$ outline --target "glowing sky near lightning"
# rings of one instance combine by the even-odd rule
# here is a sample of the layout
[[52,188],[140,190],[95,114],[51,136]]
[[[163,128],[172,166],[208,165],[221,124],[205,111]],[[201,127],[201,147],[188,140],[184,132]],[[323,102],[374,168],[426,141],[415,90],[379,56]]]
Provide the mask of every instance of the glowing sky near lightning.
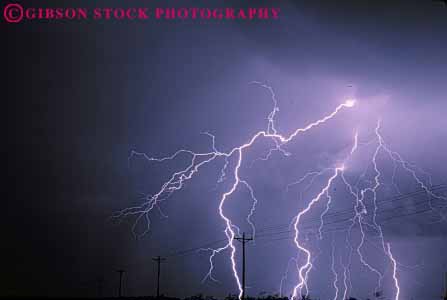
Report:
[[[446,205],[447,197],[432,191],[434,187],[431,175],[406,160],[398,153],[389,148],[382,135],[382,119],[378,118],[374,131],[373,141],[376,145],[371,157],[367,162],[364,172],[360,173],[355,184],[351,183],[345,176],[346,166],[360,146],[358,129],[353,135],[353,144],[344,160],[332,164],[333,173],[319,189],[318,193],[308,201],[304,201],[303,208],[299,209],[293,219],[293,240],[299,256],[303,255],[303,259],[295,259],[298,278],[291,291],[290,299],[298,299],[305,295],[309,295],[309,277],[319,254],[309,248],[307,241],[302,241],[303,226],[301,219],[311,212],[317,204],[327,198],[326,208],[320,214],[319,239],[323,240],[324,218],[330,209],[333,197],[331,190],[336,179],[340,177],[345,188],[353,199],[352,217],[348,218],[351,224],[336,230],[342,232],[349,247],[347,266],[342,263],[345,288],[343,295],[353,292],[352,278],[347,275],[347,268],[351,272],[352,254],[355,249],[360,265],[378,277],[373,293],[383,293],[385,272],[370,262],[364,249],[369,238],[374,239],[378,238],[378,245],[382,247],[384,257],[388,260],[393,269],[392,279],[395,289],[393,298],[399,300],[400,291],[399,274],[397,268],[398,262],[392,253],[391,246],[383,232],[382,225],[378,219],[378,195],[381,190],[389,185],[402,195],[398,182],[398,168],[411,177],[415,184],[428,199],[427,203],[432,213],[438,213],[440,223],[447,217],[443,211]],[[223,221],[226,240],[222,247],[199,249],[209,252],[209,269],[202,282],[208,279],[218,282],[213,275],[215,268],[215,257],[229,251],[229,264],[236,284],[239,298],[242,298],[244,288],[241,282],[237,259],[238,253],[235,242],[241,235],[240,225],[229,216],[224,208],[229,198],[234,198],[241,186],[249,191],[252,205],[245,219],[251,226],[251,237],[255,240],[255,226],[252,219],[255,215],[258,202],[255,191],[245,178],[241,178],[241,169],[246,162],[245,152],[252,149],[259,138],[265,138],[274,143],[267,149],[265,154],[252,163],[269,161],[277,152],[287,158],[293,154],[284,148],[299,136],[327,123],[337,116],[343,108],[353,108],[357,103],[356,99],[350,98],[339,105],[330,113],[300,128],[295,128],[289,135],[280,134],[276,127],[276,114],[280,111],[275,91],[271,86],[256,81],[251,83],[257,85],[269,91],[273,106],[267,117],[266,129],[255,132],[246,142],[225,152],[216,149],[216,137],[208,131],[204,133],[211,138],[211,152],[197,152],[187,149],[182,149],[163,157],[152,157],[140,152],[132,151],[129,159],[142,156],[147,162],[163,163],[176,160],[185,153],[189,162],[185,167],[175,170],[155,193],[146,195],[142,204],[124,209],[116,213],[112,218],[120,220],[135,216],[135,220],[132,229],[137,238],[142,237],[151,230],[151,214],[157,210],[164,216],[160,206],[175,193],[183,190],[186,184],[201,172],[202,168],[220,158],[224,158],[224,164],[220,168],[220,177],[216,180],[217,184],[230,180],[229,187],[223,191],[219,201],[217,216]],[[389,183],[383,181],[383,172],[378,161],[381,152],[385,153],[395,166]],[[335,290],[334,300],[338,298],[338,274],[335,268],[335,245],[332,241],[331,270],[334,276],[332,283]],[[313,180],[326,172],[327,168],[317,172],[309,172],[292,185],[300,185],[309,175],[313,176],[308,188],[314,185]],[[355,228],[359,231],[360,237],[359,242],[353,242],[352,233]],[[289,264],[284,275],[280,281],[280,290],[283,294],[283,281],[289,271]],[[143,230],[139,233],[138,228],[143,220]],[[368,228],[375,230],[374,234],[368,233]],[[442,202],[433,205],[432,200]],[[350,291],[346,286],[348,280],[350,284]],[[367,173],[369,168],[373,170],[372,174]],[[378,246],[371,242],[373,248]],[[371,141],[362,144],[370,145]]]

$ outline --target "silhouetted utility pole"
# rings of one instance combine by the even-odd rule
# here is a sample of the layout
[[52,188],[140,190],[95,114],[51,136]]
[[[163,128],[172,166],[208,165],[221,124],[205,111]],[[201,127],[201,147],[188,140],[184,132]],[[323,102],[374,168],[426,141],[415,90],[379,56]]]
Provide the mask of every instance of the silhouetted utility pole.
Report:
[[119,294],[118,292],[120,299],[122,296],[122,283],[123,273],[125,273],[125,270],[117,270],[117,271],[119,274],[120,279],[119,280]]
[[245,235],[245,231],[242,236],[243,237],[236,238],[234,238],[242,243],[242,295],[241,299],[244,299],[245,297],[245,288],[246,290],[245,281],[245,244],[249,241],[253,240],[253,238],[246,238]]
[[160,272],[161,262],[167,260],[164,258],[162,258],[159,256],[156,257],[151,260],[153,260],[157,262],[157,298],[161,297],[160,296]]

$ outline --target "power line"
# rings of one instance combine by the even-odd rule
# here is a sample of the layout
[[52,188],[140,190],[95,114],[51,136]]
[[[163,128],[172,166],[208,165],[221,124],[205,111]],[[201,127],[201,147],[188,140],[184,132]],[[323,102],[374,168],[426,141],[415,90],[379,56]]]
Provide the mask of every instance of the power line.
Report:
[[[166,257],[172,257],[185,256],[204,248],[221,243],[226,242],[228,239],[221,239],[198,246],[177,251]],[[275,229],[287,228],[291,225],[290,224],[281,224],[262,228],[257,232],[274,231],[266,234],[256,236],[261,239],[265,237],[279,235],[292,232],[292,230],[275,231],[272,230]],[[408,199],[410,197],[427,192],[422,189],[417,191],[411,192],[382,200],[376,202],[376,204],[393,201],[400,201]],[[383,223],[398,217],[405,217],[424,213],[432,211],[432,207],[418,211],[389,217],[381,221]],[[352,209],[326,214],[326,218],[341,216],[347,213],[352,213]],[[332,222],[325,222],[325,226],[351,221],[352,217],[333,220]],[[393,212],[402,208],[404,206],[399,206],[388,209],[384,209],[377,211],[378,214],[382,214],[388,212]],[[445,190],[447,187],[445,184],[440,184],[429,190],[432,192]],[[314,218],[303,221],[303,223],[306,224],[318,221],[319,223],[320,218]],[[301,227],[305,230],[315,228],[315,226],[308,225]],[[427,200],[422,202],[412,203],[416,206],[422,204],[427,204]],[[283,240],[282,239],[275,239],[277,240]],[[342,230],[338,229],[337,231]]]
[[[346,214],[350,214],[354,211],[351,209],[347,209],[345,210],[341,210],[337,212],[331,213],[326,214],[325,216],[326,218],[330,217],[339,216]],[[401,207],[395,207],[387,209],[382,209],[377,211],[377,213],[381,213],[389,211],[398,210],[402,209],[400,208],[406,208],[403,206],[399,206]],[[320,217],[316,217],[314,218],[310,218],[305,220],[303,223],[321,222],[319,221],[321,221]],[[276,224],[275,229],[287,228],[290,227],[290,222],[289,224],[285,224],[277,225]],[[398,200],[404,200],[409,198],[409,197],[414,195],[414,193],[409,193],[408,195],[404,195],[400,196]],[[375,203],[377,204],[390,201],[394,199],[390,199],[386,200],[378,201]],[[424,202],[418,203],[416,203],[416,205],[421,204],[425,204],[427,203],[424,199]],[[268,230],[264,230],[260,229],[262,230],[258,230],[258,232],[264,232]],[[352,218],[345,218],[344,221],[348,221]],[[269,231],[273,230],[273,226],[269,230]],[[442,188],[438,188],[439,191]],[[331,223],[327,223],[325,224],[329,224]],[[265,234],[263,235],[267,235],[269,234]]]
[[[430,207],[429,209],[425,209],[414,212],[413,212],[406,214],[399,215],[393,216],[381,222],[382,223],[381,225],[385,224],[397,218],[406,217],[414,215],[423,214],[431,211],[432,210]],[[322,231],[323,234],[326,233],[345,231],[349,230],[345,228],[331,228]],[[262,239],[262,241],[274,241],[289,240],[293,238],[293,236],[284,236],[286,237],[281,237],[274,239]],[[286,233],[290,233],[294,232],[291,230],[286,231],[278,232],[277,235]],[[313,226],[307,226],[309,227],[305,227],[301,228],[304,230],[317,228]],[[357,228],[352,228],[355,229]]]
[[[411,192],[393,197],[387,198],[383,200],[377,201],[376,204],[379,204],[387,202],[395,202],[405,200],[410,197],[415,196],[420,194],[424,194],[427,192],[423,189],[417,191]],[[286,224],[282,224],[274,225],[262,228],[257,231],[258,233],[277,229],[286,228],[290,227],[290,223]],[[345,210],[341,210],[336,212],[325,214],[326,218],[340,215],[352,213],[352,209],[347,209]],[[447,189],[447,185],[443,184],[435,186],[429,192],[441,191]],[[320,221],[320,218],[314,218],[312,219],[308,219],[307,221],[311,220],[314,221]]]

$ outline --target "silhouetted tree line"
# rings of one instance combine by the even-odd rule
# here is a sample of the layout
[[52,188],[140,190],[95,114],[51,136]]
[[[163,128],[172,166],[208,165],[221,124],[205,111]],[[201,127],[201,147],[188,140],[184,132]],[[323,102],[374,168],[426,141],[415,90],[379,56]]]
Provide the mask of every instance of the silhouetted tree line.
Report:
[[[200,293],[195,295],[184,298],[183,299],[174,297],[170,297],[162,295],[158,298],[154,296],[128,297],[121,297],[123,298],[114,297],[92,298],[93,297],[83,298],[62,298],[50,298],[53,300],[59,299],[62,300],[83,300],[90,299],[113,300],[121,299],[126,300],[238,300],[238,294],[230,294],[222,299],[213,296],[209,296]],[[265,292],[261,292],[258,296],[246,296],[245,300],[289,300],[290,298],[285,296],[281,296],[278,294],[274,294],[272,295]],[[374,300],[386,300],[381,292],[376,292],[373,296]],[[13,297],[13,299],[30,300],[35,300],[40,298],[38,297]],[[302,295],[301,300],[320,300],[322,299],[312,297],[308,295],[306,296]],[[353,297],[350,297],[344,300],[359,300]],[[372,300],[368,298],[364,300]],[[41,299],[47,299],[46,297]]]
[[[278,294],[274,294],[272,295],[265,292],[261,292],[257,297],[250,296],[246,296],[244,300],[289,300],[290,298],[285,296],[281,296]],[[183,300],[222,300],[213,296],[208,296],[201,294],[196,294],[196,295],[184,298]],[[373,293],[374,300],[385,300],[381,291]],[[238,294],[230,294],[223,299],[224,300],[238,300]],[[300,300],[321,300],[318,298],[313,298],[309,295],[302,295]],[[344,300],[359,300],[353,297],[349,297]],[[364,300],[372,300],[368,298]],[[176,300],[181,300],[180,298]],[[169,299],[164,299],[167,300]]]

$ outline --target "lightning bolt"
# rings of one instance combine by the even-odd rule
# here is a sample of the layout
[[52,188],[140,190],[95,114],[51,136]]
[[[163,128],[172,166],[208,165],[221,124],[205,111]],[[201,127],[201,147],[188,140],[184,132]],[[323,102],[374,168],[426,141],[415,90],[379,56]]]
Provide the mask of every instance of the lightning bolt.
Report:
[[347,284],[348,278],[349,273],[348,272],[349,270],[347,266],[343,264],[342,257],[341,255],[340,257],[340,264],[342,265],[343,269],[343,293],[342,300],[343,300],[347,299],[348,287],[348,282]]
[[[338,176],[340,176],[349,193],[354,197],[354,215],[351,219],[351,224],[348,229],[348,234],[345,239],[351,248],[348,265],[351,265],[352,249],[356,252],[362,265],[375,274],[378,279],[375,292],[378,292],[381,287],[384,276],[382,271],[370,263],[363,253],[366,239],[366,228],[373,229],[377,234],[383,251],[393,267],[393,278],[395,283],[396,289],[395,299],[398,299],[400,290],[397,275],[397,262],[391,253],[390,244],[386,242],[382,228],[379,223],[377,218],[378,208],[377,202],[378,192],[382,184],[381,181],[382,173],[380,169],[378,160],[381,153],[385,153],[392,161],[394,165],[392,180],[393,184],[396,174],[397,166],[401,166],[403,170],[409,173],[415,181],[426,193],[431,199],[446,200],[446,197],[435,194],[431,189],[432,185],[430,175],[404,160],[400,154],[390,149],[380,132],[381,128],[381,119],[378,119],[374,132],[376,137],[377,145],[372,156],[371,162],[373,171],[373,179],[369,181],[367,186],[363,188],[359,188],[360,178],[354,187],[348,180],[345,175],[346,170],[345,166],[350,158],[359,149],[359,136],[357,130],[354,135],[354,143],[348,156],[342,166],[334,169],[332,175],[317,195],[309,202],[307,206],[294,217],[294,243],[299,251],[304,252],[305,258],[304,263],[300,266],[298,274],[298,283],[293,290],[292,299],[296,299],[304,293],[301,292],[305,289],[305,296],[307,296],[308,290],[308,281],[309,273],[312,269],[312,256],[310,250],[304,247],[303,243],[299,239],[301,218],[311,210],[315,204],[321,200],[324,195],[327,199],[326,206],[320,216],[319,239],[323,239],[324,216],[328,213],[332,202],[332,197],[329,192],[330,187]],[[342,263],[343,269],[343,299],[346,299],[348,291],[349,267]],[[356,247],[352,245],[350,236],[355,225],[357,225],[360,233],[360,240]],[[333,286],[335,291],[335,300],[338,296],[339,291],[338,284],[338,274],[336,274],[334,267],[334,257],[332,257],[332,266],[331,268],[335,278],[333,282]],[[311,172],[293,184],[300,183],[307,177],[312,176],[312,181],[316,177],[321,175],[323,172]],[[420,178],[417,171],[427,176],[427,183]],[[372,205],[371,211],[368,211],[366,202],[369,198]],[[367,221],[367,216],[371,216],[371,222]],[[365,177],[366,172],[360,177]],[[433,208],[430,201],[430,207]],[[351,286],[350,279],[349,284]]]
[[[337,300],[338,298],[339,289],[337,284],[338,282],[338,274],[335,269],[335,247],[334,238],[332,238],[331,249],[332,247],[331,256],[331,270],[333,274],[334,278],[333,285],[335,292],[335,296],[334,294],[333,300]],[[343,300],[345,299],[344,297]]]
[[[281,148],[299,135],[323,124],[332,119],[344,108],[352,108],[355,104],[355,100],[350,99],[339,105],[329,114],[301,128],[297,128],[288,135],[279,134],[275,126],[275,116],[279,110],[276,97],[271,87],[259,82],[252,82],[270,91],[273,104],[273,108],[267,117],[267,129],[255,132],[247,142],[226,152],[219,151],[215,145],[215,136],[209,133],[204,133],[212,138],[212,151],[200,153],[185,149],[181,149],[169,156],[158,158],[151,157],[141,152],[132,151],[129,159],[135,156],[142,157],[148,161],[160,163],[184,156],[189,156],[189,164],[184,168],[172,173],[170,177],[154,195],[147,195],[143,204],[125,209],[118,212],[113,217],[119,219],[129,216],[137,215],[132,230],[137,237],[146,234],[150,229],[150,221],[149,214],[156,208],[160,210],[159,204],[168,199],[173,193],[182,189],[185,183],[195,176],[202,167],[220,158],[224,159],[225,163],[221,170],[221,175],[217,182],[227,180],[229,161],[235,159],[236,163],[231,173],[232,186],[223,193],[219,201],[218,213],[225,226],[224,233],[228,242],[222,248],[213,249],[209,259],[210,267],[205,279],[212,278],[212,272],[214,268],[213,260],[216,255],[225,250],[230,250],[230,261],[234,278],[236,282],[240,298],[242,294],[242,288],[236,264],[236,249],[234,241],[240,230],[225,213],[224,207],[227,201],[240,186],[244,186],[248,189],[253,200],[253,204],[247,217],[247,221],[251,226],[254,234],[254,225],[251,218],[255,210],[257,201],[253,189],[246,180],[240,178],[240,169],[243,163],[244,153],[259,139],[263,138],[272,140],[275,145],[262,160],[268,159],[273,151],[281,151],[285,156],[289,154]],[[142,219],[146,220],[146,229],[140,234],[136,234],[136,227]],[[298,233],[298,226],[301,215],[298,215],[295,227]],[[330,181],[338,175],[342,168],[336,168],[336,173]],[[298,247],[300,244],[296,241]]]
[[[429,197],[429,204],[431,209],[435,212],[437,211],[433,206],[432,199],[435,199],[443,201],[447,201],[447,197],[442,196],[438,195],[431,191],[432,185],[433,187],[431,176],[426,172],[420,169],[419,172],[427,176],[426,182],[424,184],[424,180],[417,175],[418,168],[414,165],[403,159],[403,158],[399,153],[392,150],[386,144],[383,137],[380,133],[381,125],[381,121],[379,118],[376,128],[375,133],[379,142],[379,148],[383,150],[396,165],[401,165],[402,169],[409,173],[417,184],[424,190]],[[441,213],[439,209],[439,215],[443,221],[447,218]],[[394,180],[394,172],[393,174],[393,182]]]
[[[323,240],[324,219],[330,210],[335,196],[330,194],[330,189],[338,180],[342,183],[353,200],[353,214],[346,232],[346,241],[350,248],[347,265],[340,254],[340,264],[343,269],[343,300],[347,298],[348,292],[352,290],[350,268],[353,254],[357,257],[362,265],[377,276],[376,293],[381,287],[384,276],[380,268],[370,263],[363,251],[367,240],[367,229],[374,231],[379,238],[382,251],[393,268],[393,278],[396,291],[394,299],[398,300],[400,291],[397,272],[397,261],[392,254],[390,243],[386,241],[382,228],[377,218],[378,212],[377,197],[383,182],[380,161],[384,153],[393,163],[392,183],[400,194],[395,178],[399,169],[409,173],[417,184],[422,188],[429,197],[429,205],[433,210],[432,199],[447,200],[447,198],[436,194],[432,190],[431,178],[429,174],[419,169],[414,165],[404,160],[402,156],[387,145],[381,133],[381,120],[379,119],[374,130],[376,146],[371,161],[373,175],[371,180],[364,179],[369,168],[352,184],[346,174],[350,160],[360,147],[358,130],[354,132],[353,144],[343,162],[337,166],[307,173],[303,177],[287,186],[287,190],[294,185],[301,184],[310,177],[310,183],[304,188],[305,192],[312,186],[317,178],[327,178],[319,191],[293,218],[291,223],[293,231],[293,244],[297,250],[297,256],[289,261],[285,274],[280,282],[280,294],[283,294],[283,284],[287,278],[291,262],[296,265],[298,278],[292,292],[292,300],[309,293],[308,280],[315,258],[305,241],[301,241],[302,231],[302,219],[319,203],[327,199],[326,205],[320,216],[320,224],[318,228],[318,239]],[[252,203],[246,218],[251,230],[252,238],[257,234],[253,218],[258,202],[255,191],[246,179],[241,177],[240,170],[247,165],[246,153],[259,139],[273,142],[266,154],[254,161],[264,161],[269,159],[276,150],[285,156],[291,155],[283,147],[300,135],[324,124],[334,118],[343,110],[353,108],[356,104],[355,99],[349,99],[339,105],[330,113],[302,127],[298,127],[288,134],[280,134],[276,128],[275,119],[279,110],[278,102],[272,87],[256,81],[250,83],[266,89],[270,95],[273,107],[266,117],[267,123],[265,129],[253,133],[244,143],[225,152],[216,148],[216,137],[208,132],[202,133],[211,139],[211,149],[202,153],[186,149],[181,149],[168,156],[158,158],[136,151],[131,151],[129,158],[140,157],[152,163],[161,163],[180,159],[188,161],[186,166],[171,173],[155,194],[145,196],[141,205],[123,209],[111,217],[121,220],[129,216],[136,216],[132,231],[137,238],[146,234],[151,228],[150,214],[156,209],[163,215],[160,205],[176,192],[182,190],[186,183],[199,173],[203,166],[220,161],[223,163],[217,183],[229,182],[229,187],[219,196],[218,215],[224,226],[225,243],[222,247],[200,249],[210,252],[208,271],[202,280],[216,280],[213,276],[215,256],[228,250],[232,274],[238,290],[240,300],[243,293],[243,289],[236,264],[237,250],[234,242],[240,235],[240,228],[226,215],[225,206],[239,189],[245,189],[249,193]],[[339,277],[335,267],[335,246],[333,238],[331,257],[331,270],[334,276],[333,286],[335,293],[333,300],[337,300],[340,296]],[[361,239],[355,244],[351,233],[358,228]],[[136,231],[141,221],[145,221],[145,228],[140,234]],[[428,179],[423,179],[419,174],[424,174]],[[304,196],[301,191],[301,201]],[[370,210],[369,203],[373,206]],[[303,261],[300,265],[299,258]]]
[[[354,136],[354,142],[349,155],[345,160],[345,162],[340,166],[333,169],[333,175],[328,180],[325,186],[320,191],[308,204],[303,210],[299,211],[295,217],[294,228],[295,233],[294,236],[294,243],[298,250],[304,252],[305,256],[305,263],[299,268],[298,273],[299,280],[297,285],[294,288],[292,294],[292,299],[297,299],[302,293],[303,287],[306,291],[306,297],[308,292],[308,286],[307,281],[309,273],[312,269],[312,256],[310,250],[305,248],[300,242],[299,237],[300,232],[299,225],[301,218],[310,211],[315,204],[325,195],[328,197],[326,208],[320,216],[319,236],[321,240],[323,237],[322,231],[324,224],[323,220],[324,216],[329,210],[332,198],[329,193],[329,189],[336,178],[345,171],[345,164],[351,155],[358,149],[358,132],[356,132]],[[352,100],[349,100],[345,103],[350,103],[349,105],[356,103]],[[338,298],[338,288],[335,281],[336,293]],[[316,174],[321,176],[321,172]],[[338,277],[336,279],[337,282]]]
[[392,262],[393,270],[393,277],[396,290],[396,294],[395,295],[394,300],[398,300],[399,298],[400,290],[399,283],[397,277],[397,263],[393,256],[391,251],[391,247],[390,243],[387,243],[387,253],[389,257]]
[[280,282],[279,291],[279,296],[282,297],[283,295],[283,286],[285,282],[287,279],[290,268],[292,262],[294,263],[296,268],[299,269],[298,262],[297,258],[292,257],[288,262],[285,273],[283,275]]
[[309,202],[307,206],[296,215],[294,225],[294,232],[295,230],[294,241],[295,245],[300,251],[304,252],[305,258],[305,263],[299,268],[298,272],[299,280],[298,284],[294,287],[292,295],[292,299],[297,299],[298,295],[301,295],[302,288],[305,288],[307,294],[308,288],[307,283],[308,275],[312,267],[311,257],[311,252],[302,245],[299,239],[300,230],[299,226],[301,218],[308,212],[309,212],[314,205],[315,204],[320,201],[321,197],[326,194],[335,178],[344,170],[344,166],[334,168],[333,175],[328,179],[327,183],[319,193]]

